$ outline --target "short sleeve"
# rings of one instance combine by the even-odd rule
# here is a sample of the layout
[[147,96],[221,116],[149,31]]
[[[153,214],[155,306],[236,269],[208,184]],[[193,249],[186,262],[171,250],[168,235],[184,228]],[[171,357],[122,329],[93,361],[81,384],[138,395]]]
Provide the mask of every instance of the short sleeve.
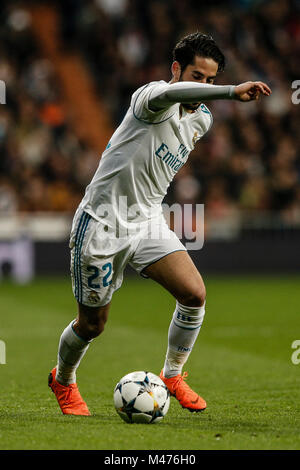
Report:
[[132,96],[131,103],[131,107],[135,118],[141,121],[151,124],[151,123],[156,124],[163,122],[169,118],[174,114],[174,105],[162,110],[156,111],[152,111],[149,107],[149,98],[153,90],[159,87],[163,88],[167,82],[161,81],[149,83],[138,89]]

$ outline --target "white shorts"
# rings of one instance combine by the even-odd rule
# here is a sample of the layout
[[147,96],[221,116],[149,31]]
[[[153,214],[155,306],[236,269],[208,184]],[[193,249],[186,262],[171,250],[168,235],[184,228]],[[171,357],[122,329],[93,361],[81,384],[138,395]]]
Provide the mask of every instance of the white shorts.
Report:
[[[186,251],[185,247],[174,232],[170,230],[163,216],[155,220],[154,224],[158,230],[159,238],[149,237],[149,230],[148,226],[137,234],[123,238],[116,238],[103,223],[96,220],[86,212],[78,210],[75,215],[70,237],[72,286],[74,295],[79,303],[89,306],[104,306],[110,302],[113,294],[122,285],[124,269],[128,263],[142,276],[147,277],[143,272],[145,268],[167,255],[176,251]],[[153,229],[153,220],[151,226]]]

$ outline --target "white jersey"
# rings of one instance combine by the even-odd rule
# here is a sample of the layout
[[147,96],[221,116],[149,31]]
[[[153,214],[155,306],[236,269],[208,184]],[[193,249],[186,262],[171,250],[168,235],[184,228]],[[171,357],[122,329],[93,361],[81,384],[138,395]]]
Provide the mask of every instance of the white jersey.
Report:
[[180,117],[180,104],[176,103],[163,110],[156,112],[151,111],[148,106],[149,95],[155,89],[166,85],[166,81],[157,81],[148,84],[140,88],[132,95],[131,104],[120,126],[116,129],[103,154],[96,172],[86,191],[80,207],[98,221],[102,221],[113,229],[117,220],[119,224],[126,224],[123,209],[124,203],[127,208],[127,223],[140,224],[162,215],[162,202],[169,186],[175,175],[186,162],[197,141],[208,131],[212,123],[212,116],[207,107],[202,103],[194,113],[189,113],[183,110]]

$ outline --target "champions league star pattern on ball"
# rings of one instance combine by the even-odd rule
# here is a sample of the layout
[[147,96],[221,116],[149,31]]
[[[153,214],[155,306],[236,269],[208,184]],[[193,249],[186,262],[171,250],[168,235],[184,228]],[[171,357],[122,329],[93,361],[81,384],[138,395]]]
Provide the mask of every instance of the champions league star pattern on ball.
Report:
[[170,405],[170,394],[166,386],[160,378],[151,372],[138,371],[130,373],[123,377],[116,386],[114,392],[114,403],[117,412],[122,419],[128,423],[157,423],[161,421],[167,413]]

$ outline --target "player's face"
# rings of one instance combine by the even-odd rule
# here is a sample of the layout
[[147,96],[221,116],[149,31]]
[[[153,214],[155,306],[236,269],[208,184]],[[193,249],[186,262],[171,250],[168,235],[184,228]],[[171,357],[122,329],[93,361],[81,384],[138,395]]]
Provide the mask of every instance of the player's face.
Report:
[[[195,56],[194,63],[188,65],[182,73],[180,73],[179,81],[191,81],[200,83],[213,84],[217,74],[218,68],[218,64],[212,59],[203,57]],[[182,105],[186,110],[193,111],[199,107],[200,103],[191,103],[189,104],[184,104]]]

